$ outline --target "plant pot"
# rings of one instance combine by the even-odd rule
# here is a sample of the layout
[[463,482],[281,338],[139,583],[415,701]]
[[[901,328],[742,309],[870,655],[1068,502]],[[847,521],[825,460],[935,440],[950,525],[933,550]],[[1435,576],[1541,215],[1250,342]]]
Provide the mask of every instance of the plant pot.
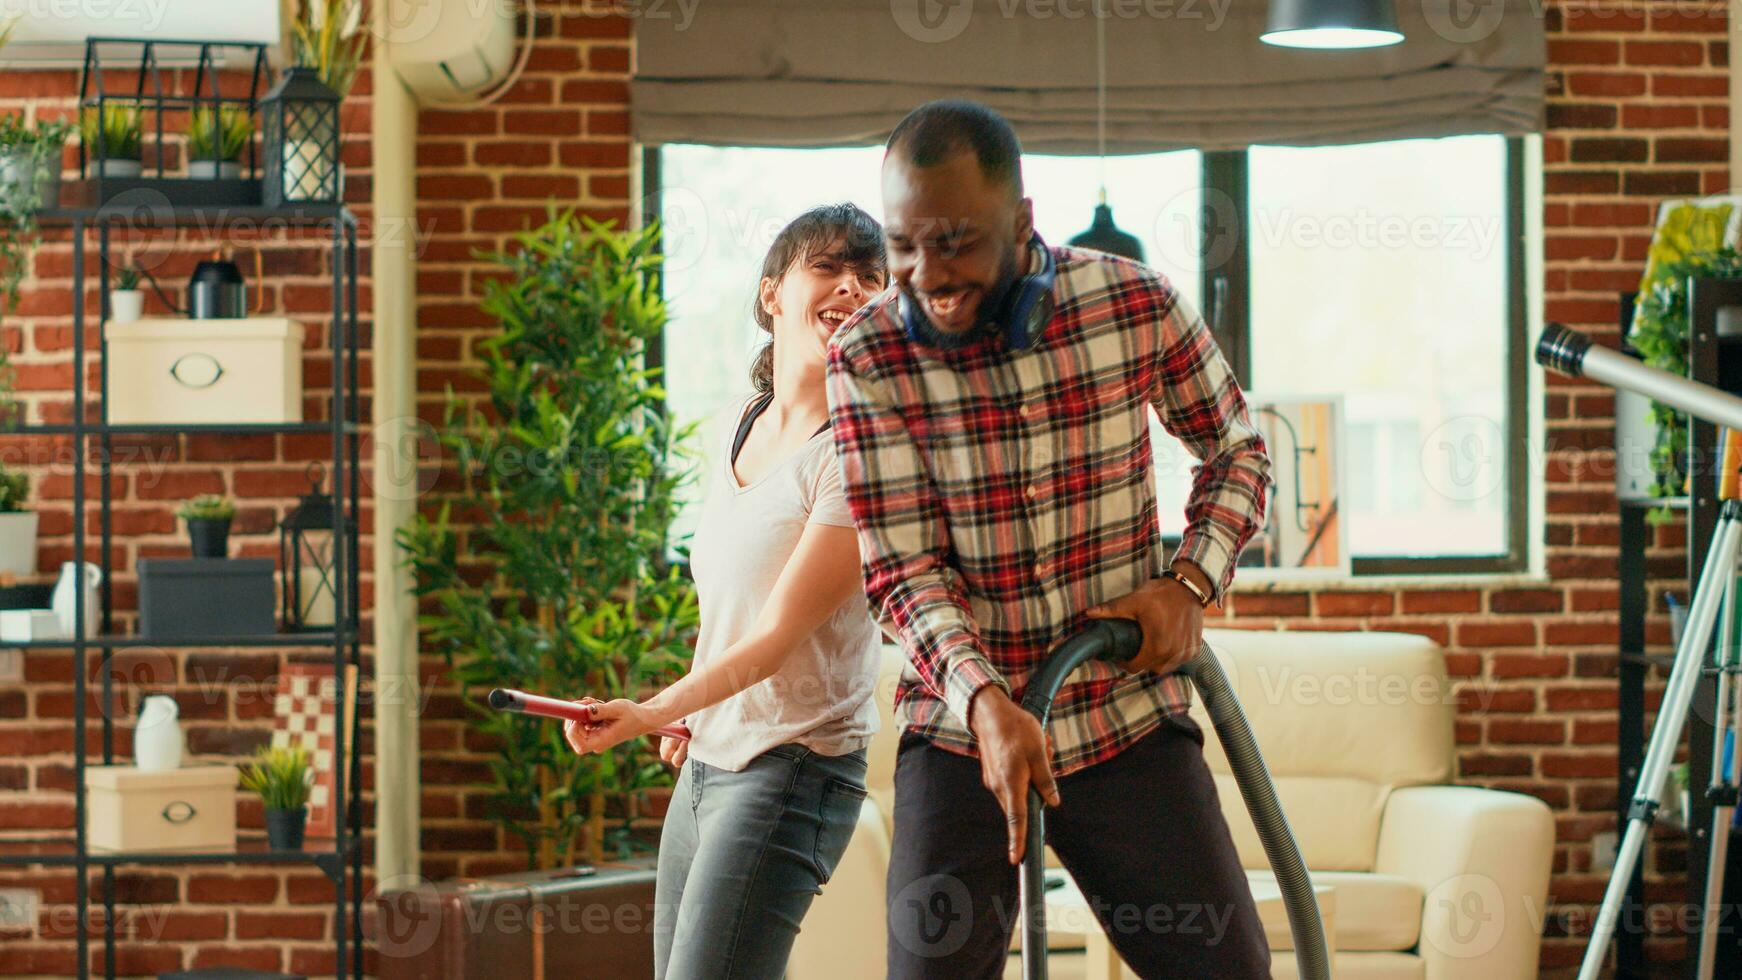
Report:
[[188,176],[193,179],[240,179],[242,172],[240,161],[221,161],[215,162],[209,159],[195,159],[188,162]]
[[14,206],[22,209],[27,202],[34,202],[31,207],[50,208],[57,207],[60,202],[60,174],[58,169],[59,155],[55,155],[53,162],[35,166],[32,156],[27,153],[11,153],[0,158],[0,197]]
[[32,511],[0,512],[0,573],[21,577],[33,575],[36,571],[36,548],[38,525],[38,514]]
[[208,558],[227,558],[227,540],[231,519],[199,518],[186,520],[193,557]]
[[141,318],[143,312],[144,294],[142,290],[122,290],[116,289],[109,292],[111,321],[117,323],[130,323]]
[[269,846],[274,850],[302,850],[308,808],[302,807],[294,810],[278,810],[268,809],[264,811],[264,816]]
[[142,162],[137,159],[101,158],[95,161],[98,176],[104,178],[137,178],[141,176],[143,171]]

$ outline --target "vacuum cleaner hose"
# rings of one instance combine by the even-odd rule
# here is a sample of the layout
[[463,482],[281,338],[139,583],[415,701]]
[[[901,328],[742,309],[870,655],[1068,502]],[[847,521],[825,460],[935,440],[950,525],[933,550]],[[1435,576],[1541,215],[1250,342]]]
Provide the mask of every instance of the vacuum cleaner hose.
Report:
[[[1293,935],[1298,975],[1302,980],[1330,980],[1330,959],[1310,877],[1277,797],[1266,766],[1242,710],[1215,655],[1207,643],[1180,670],[1192,680],[1211,719],[1276,878]],[[1123,663],[1141,649],[1142,631],[1134,620],[1097,620],[1061,643],[1028,682],[1021,704],[1045,726],[1053,701],[1067,676],[1092,658]],[[1027,838],[1020,882],[1024,922],[1023,976],[1032,980],[1044,980],[1046,973],[1044,886],[1044,804],[1036,790],[1029,793]]]

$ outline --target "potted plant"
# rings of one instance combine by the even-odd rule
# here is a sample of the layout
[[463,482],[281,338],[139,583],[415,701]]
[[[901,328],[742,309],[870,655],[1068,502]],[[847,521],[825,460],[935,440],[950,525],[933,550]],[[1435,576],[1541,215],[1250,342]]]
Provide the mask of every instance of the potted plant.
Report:
[[[501,322],[501,333],[479,344],[480,376],[489,393],[481,402],[451,397],[439,440],[458,462],[460,485],[436,512],[423,512],[396,536],[414,572],[427,643],[447,657],[476,711],[470,725],[494,746],[488,813],[525,847],[529,867],[556,867],[633,851],[636,810],[648,791],[670,781],[645,742],[636,740],[599,755],[577,755],[564,744],[555,726],[482,707],[482,693],[498,686],[604,699],[631,695],[671,681],[687,660],[698,621],[695,587],[665,560],[677,491],[692,467],[685,444],[695,427],[669,422],[657,372],[641,366],[641,353],[656,342],[667,314],[658,294],[657,227],[620,232],[568,212],[516,238],[511,250],[490,257],[503,274],[489,277],[482,308]],[[498,465],[509,458],[540,462],[518,468]],[[478,567],[495,568],[497,576],[480,581]],[[466,513],[465,526],[449,519]]]
[[141,272],[136,266],[126,265],[117,270],[116,284],[109,292],[111,319],[118,323],[129,323],[140,319],[143,313],[144,293],[139,287]]
[[29,269],[31,255],[38,238],[36,214],[39,208],[58,206],[60,198],[60,178],[62,149],[71,129],[67,124],[56,121],[39,121],[32,125],[17,115],[0,116],[0,301],[0,313],[7,311],[18,301],[18,288]]
[[357,73],[367,35],[362,29],[363,0],[296,0],[289,28],[290,54],[293,66],[314,69],[326,85],[343,97],[348,94]]
[[227,557],[227,538],[234,511],[233,503],[219,494],[202,494],[183,502],[176,514],[186,522],[193,557],[222,558]]
[[264,746],[255,752],[254,762],[243,766],[240,781],[243,788],[256,793],[261,797],[269,846],[275,850],[298,850],[302,848],[307,816],[307,802],[313,777],[308,754],[300,745]]
[[[1627,338],[1647,365],[1684,377],[1688,374],[1688,282],[1696,278],[1742,278],[1742,253],[1727,245],[1690,251],[1656,268],[1638,299],[1634,320]],[[1686,493],[1688,423],[1685,415],[1661,403],[1652,402],[1650,412],[1657,434],[1650,458],[1655,481],[1650,495],[1657,498],[1675,497]],[[1654,525],[1670,518],[1674,512],[1668,507],[1658,507],[1648,515]]]
[[240,157],[252,138],[253,130],[252,118],[246,109],[235,106],[221,106],[215,111],[207,107],[198,107],[192,110],[187,134],[188,176],[197,179],[236,179],[241,177]]
[[19,577],[31,575],[36,571],[36,545],[38,529],[38,514],[24,508],[28,496],[29,484],[28,472],[0,467],[0,574]]
[[32,125],[18,115],[0,116],[0,192],[13,207],[28,210],[59,204],[60,165],[63,147],[71,127],[60,121],[40,121]]
[[106,104],[101,110],[87,109],[81,118],[80,127],[81,138],[87,152],[96,162],[98,176],[110,178],[135,178],[141,175],[142,124],[140,111],[137,107],[119,104]]

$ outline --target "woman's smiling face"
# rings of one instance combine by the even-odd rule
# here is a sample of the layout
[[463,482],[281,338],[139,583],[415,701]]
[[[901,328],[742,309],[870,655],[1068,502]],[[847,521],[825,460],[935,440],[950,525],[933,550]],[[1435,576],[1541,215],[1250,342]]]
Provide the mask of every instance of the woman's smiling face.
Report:
[[827,343],[842,323],[885,287],[883,268],[867,263],[848,263],[845,258],[845,241],[838,240],[792,262],[778,282],[766,277],[761,284],[762,303],[773,319],[776,348],[790,343],[785,349],[801,354],[808,363],[813,360],[819,371],[826,362]]

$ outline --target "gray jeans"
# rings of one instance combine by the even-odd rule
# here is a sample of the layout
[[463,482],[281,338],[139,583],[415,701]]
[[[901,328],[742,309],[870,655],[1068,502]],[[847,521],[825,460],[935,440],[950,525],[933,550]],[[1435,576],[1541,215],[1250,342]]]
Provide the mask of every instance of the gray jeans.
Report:
[[690,758],[675,786],[660,841],[655,907],[655,976],[661,980],[771,980],[782,976],[803,916],[845,852],[865,796],[865,752],[830,757],[790,742],[759,755],[741,772],[723,770]]

